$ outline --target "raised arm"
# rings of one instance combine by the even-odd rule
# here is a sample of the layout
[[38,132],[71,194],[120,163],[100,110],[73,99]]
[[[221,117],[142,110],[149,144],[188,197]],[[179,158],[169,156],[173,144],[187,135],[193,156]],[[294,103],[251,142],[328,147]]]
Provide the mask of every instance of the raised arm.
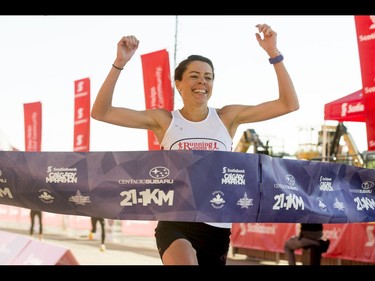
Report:
[[[124,107],[114,107],[112,104],[113,96],[116,84],[121,73],[125,71],[124,69],[126,65],[132,58],[138,48],[139,42],[135,36],[124,36],[117,44],[117,53],[116,58],[111,68],[98,93],[91,110],[91,117],[97,120],[121,126],[133,128],[150,129],[154,127],[155,125],[154,121],[151,115],[147,110],[139,111]],[[132,99],[130,95],[128,99]]]
[[[272,62],[276,73],[278,85],[279,93],[279,98],[272,102],[271,106],[276,106],[278,107],[271,110],[275,116],[271,116],[271,118],[285,114],[299,109],[299,103],[297,95],[291,78],[283,62],[283,58],[280,52],[277,47],[277,33],[271,29],[271,27],[265,24],[259,24],[256,26],[260,32],[256,34],[256,38],[260,46],[266,51],[270,58],[270,62]],[[263,33],[263,39],[260,34],[260,33]]]
[[279,94],[277,99],[269,101],[266,101],[257,105],[230,105],[222,108],[220,114],[230,133],[233,137],[237,128],[240,124],[257,122],[270,119],[295,111],[299,109],[299,101],[291,78],[284,64],[282,55],[281,54],[277,47],[277,33],[271,29],[271,27],[265,24],[259,24],[255,26],[258,28],[258,33],[256,33],[256,38],[259,44],[267,53],[273,64],[277,79]]

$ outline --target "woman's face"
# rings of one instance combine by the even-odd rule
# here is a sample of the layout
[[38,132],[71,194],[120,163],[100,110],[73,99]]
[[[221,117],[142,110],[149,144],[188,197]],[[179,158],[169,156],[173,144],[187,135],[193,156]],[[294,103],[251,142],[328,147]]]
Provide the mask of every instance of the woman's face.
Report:
[[182,97],[184,102],[203,103],[207,103],[212,94],[213,82],[213,74],[210,65],[204,62],[198,61],[192,61],[188,66],[186,70],[183,75],[182,81],[176,81],[176,87],[180,93]]

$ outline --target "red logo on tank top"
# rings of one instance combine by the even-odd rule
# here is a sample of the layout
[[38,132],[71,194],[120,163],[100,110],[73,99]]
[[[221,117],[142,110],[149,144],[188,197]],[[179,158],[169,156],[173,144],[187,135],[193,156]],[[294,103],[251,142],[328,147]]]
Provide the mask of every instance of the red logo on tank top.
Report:
[[179,149],[182,150],[219,150],[218,144],[215,142],[198,142],[200,143],[192,142],[180,142],[178,145]]

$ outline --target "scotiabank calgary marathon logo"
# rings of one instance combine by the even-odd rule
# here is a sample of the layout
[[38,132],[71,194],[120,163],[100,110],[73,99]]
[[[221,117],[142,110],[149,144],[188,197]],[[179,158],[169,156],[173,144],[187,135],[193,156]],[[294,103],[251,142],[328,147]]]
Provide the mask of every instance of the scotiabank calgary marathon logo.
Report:
[[333,191],[332,182],[332,178],[323,176],[320,176],[319,181],[319,190],[324,191]]
[[48,174],[46,178],[46,183],[77,183],[77,168],[73,167],[72,168],[47,166],[47,171],[46,171]]
[[222,184],[231,185],[244,185],[246,184],[245,175],[245,170],[243,169],[237,169],[233,168],[223,167],[222,172],[223,175],[221,181]]

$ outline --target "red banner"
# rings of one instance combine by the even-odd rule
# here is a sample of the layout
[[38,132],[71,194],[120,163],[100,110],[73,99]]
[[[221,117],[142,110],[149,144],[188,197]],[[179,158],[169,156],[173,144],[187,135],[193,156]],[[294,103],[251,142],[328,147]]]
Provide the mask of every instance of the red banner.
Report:
[[25,141],[25,151],[41,151],[42,127],[42,107],[41,102],[36,102],[32,103],[28,103],[24,104],[24,119]]
[[375,150],[375,16],[355,16],[355,21],[360,62],[362,79],[363,92],[364,96],[365,114],[367,135],[368,151]]
[[89,151],[90,147],[90,78],[85,78],[83,79],[74,81],[74,95],[75,99],[74,114],[74,151],[81,151],[85,152]]
[[[172,111],[174,106],[174,100],[171,81],[170,72],[169,55],[166,49],[143,55],[141,56],[143,73],[144,89],[145,93],[146,109],[163,108]],[[148,142],[149,150],[160,150],[160,145],[153,132],[148,130]]]
[[353,93],[328,103],[324,107],[324,120],[336,120],[340,122],[348,121],[359,122],[365,122],[365,109],[362,90],[360,90]]
[[[362,262],[375,263],[375,223],[351,223],[349,224],[324,224],[323,237],[330,240],[330,245],[326,253],[322,253],[322,257],[350,260]],[[287,239],[294,235],[298,234],[298,224],[290,223],[234,223],[232,227],[231,242],[233,247],[238,248],[261,250],[268,252],[280,253],[284,253],[284,245]],[[302,254],[300,248],[295,254]]]

